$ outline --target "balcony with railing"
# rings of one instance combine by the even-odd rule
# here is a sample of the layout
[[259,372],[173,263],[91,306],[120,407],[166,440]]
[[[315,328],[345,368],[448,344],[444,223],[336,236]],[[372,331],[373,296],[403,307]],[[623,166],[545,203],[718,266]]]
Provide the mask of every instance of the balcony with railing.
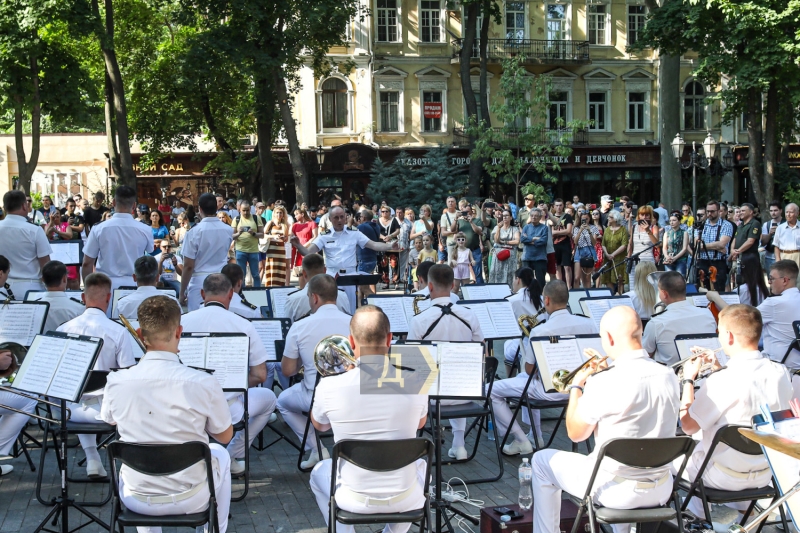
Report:
[[[534,144],[545,145],[555,145],[580,146],[589,144],[587,129],[578,129],[574,133],[569,129],[544,129],[542,130],[537,130],[538,135],[532,140]],[[533,129],[526,129],[524,130],[509,130],[502,133],[500,144],[502,148],[515,148],[519,146],[519,137],[524,134],[530,133]],[[453,140],[454,144],[465,145],[469,143],[469,137],[463,128],[453,128]],[[502,128],[493,128],[497,132],[501,132]]]
[[[549,65],[567,65],[590,64],[589,41],[565,40],[547,40],[515,39],[487,39],[487,61],[494,63],[517,56],[523,56],[526,63]],[[453,43],[454,49],[453,62],[457,64],[463,45],[463,39],[455,39]],[[479,57],[479,39],[475,39],[471,57],[471,61],[477,61]]]

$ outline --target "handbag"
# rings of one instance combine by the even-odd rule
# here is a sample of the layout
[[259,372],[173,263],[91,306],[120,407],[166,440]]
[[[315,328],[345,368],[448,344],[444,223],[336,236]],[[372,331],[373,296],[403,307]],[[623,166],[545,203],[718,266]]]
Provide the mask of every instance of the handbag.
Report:
[[505,261],[509,259],[511,255],[510,250],[506,249],[501,249],[501,250],[497,252],[496,257],[498,261]]
[[596,260],[594,247],[590,246],[585,246],[578,248],[576,252],[579,257],[579,264],[581,268],[594,268]]

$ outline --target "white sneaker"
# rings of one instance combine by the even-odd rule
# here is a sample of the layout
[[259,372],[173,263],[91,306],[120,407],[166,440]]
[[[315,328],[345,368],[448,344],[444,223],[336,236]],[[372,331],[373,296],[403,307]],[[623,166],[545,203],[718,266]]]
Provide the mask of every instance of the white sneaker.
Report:
[[0,465],[0,477],[6,475],[10,473],[15,469],[12,465]]
[[268,424],[271,424],[277,421],[277,415],[274,411],[270,416],[268,422]]
[[[530,430],[526,435],[527,436],[527,440],[531,443],[532,446],[536,447],[536,442],[534,438],[533,434]],[[537,437],[540,445],[544,445],[544,440],[543,435],[537,433]]]
[[468,453],[465,447],[461,446],[462,447],[453,447],[449,449],[448,454],[449,457],[454,458],[458,460],[464,460],[468,458]]
[[525,441],[521,442],[515,440],[513,443],[505,445],[503,448],[503,454],[508,455],[518,455],[520,454],[525,455],[533,453],[533,447],[530,442]]
[[[304,469],[309,469],[316,465],[320,460],[317,450],[313,450],[306,461],[302,461],[300,466]],[[322,460],[331,458],[326,448],[322,447]]]
[[92,460],[87,460],[86,472],[89,478],[102,478],[107,477],[107,473],[103,466],[102,461]]
[[231,460],[230,467],[230,471],[232,476],[238,476],[244,474],[246,469],[244,461],[235,460]]

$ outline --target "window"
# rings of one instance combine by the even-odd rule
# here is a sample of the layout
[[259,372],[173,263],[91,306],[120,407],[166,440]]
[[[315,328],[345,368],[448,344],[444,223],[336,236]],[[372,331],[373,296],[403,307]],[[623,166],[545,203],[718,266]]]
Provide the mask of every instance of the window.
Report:
[[549,95],[549,114],[548,112],[549,129],[554,130],[558,130],[564,128],[568,119],[567,115],[568,99],[568,92],[561,92],[551,91]]
[[589,125],[589,131],[606,131],[606,93],[594,92],[589,94],[589,119],[591,122]]
[[628,5],[628,21],[627,46],[632,46],[638,41],[639,32],[643,30],[645,23],[645,17],[646,15],[645,6],[635,5]]
[[423,42],[441,42],[442,33],[441,30],[441,17],[440,0],[421,0],[420,5],[420,40]]
[[399,132],[399,92],[380,92],[380,130],[384,132]]
[[[443,112],[442,93],[438,91],[423,91],[423,132],[440,132],[442,129],[442,118]],[[434,104],[432,105],[425,105],[427,104]]]
[[525,2],[514,2],[508,1],[506,4],[506,39],[513,41],[522,41],[525,37]]
[[642,92],[628,92],[628,130],[635,131],[644,131],[646,128],[645,113],[646,95]]
[[562,4],[546,4],[546,16],[547,40],[567,40],[567,6]]
[[607,37],[607,22],[608,6],[604,4],[587,5],[587,32],[589,43],[593,45],[604,45],[609,44]]
[[377,31],[378,33],[377,40],[381,42],[398,42],[398,15],[397,0],[377,0]]
[[347,107],[348,93],[347,86],[341,79],[335,78],[331,78],[322,83],[322,116],[323,128],[343,128],[347,127],[348,120],[347,113]]
[[705,92],[702,84],[696,81],[691,81],[685,86],[684,111],[684,129],[689,130],[700,130],[705,129]]

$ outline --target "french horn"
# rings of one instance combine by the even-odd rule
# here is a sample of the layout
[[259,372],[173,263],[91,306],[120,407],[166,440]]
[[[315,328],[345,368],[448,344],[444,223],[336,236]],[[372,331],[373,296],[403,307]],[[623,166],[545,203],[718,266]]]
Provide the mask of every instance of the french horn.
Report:
[[356,360],[352,347],[347,338],[341,335],[330,335],[320,340],[314,350],[314,364],[319,374],[324,377],[340,374],[346,372],[348,367],[356,364]]

